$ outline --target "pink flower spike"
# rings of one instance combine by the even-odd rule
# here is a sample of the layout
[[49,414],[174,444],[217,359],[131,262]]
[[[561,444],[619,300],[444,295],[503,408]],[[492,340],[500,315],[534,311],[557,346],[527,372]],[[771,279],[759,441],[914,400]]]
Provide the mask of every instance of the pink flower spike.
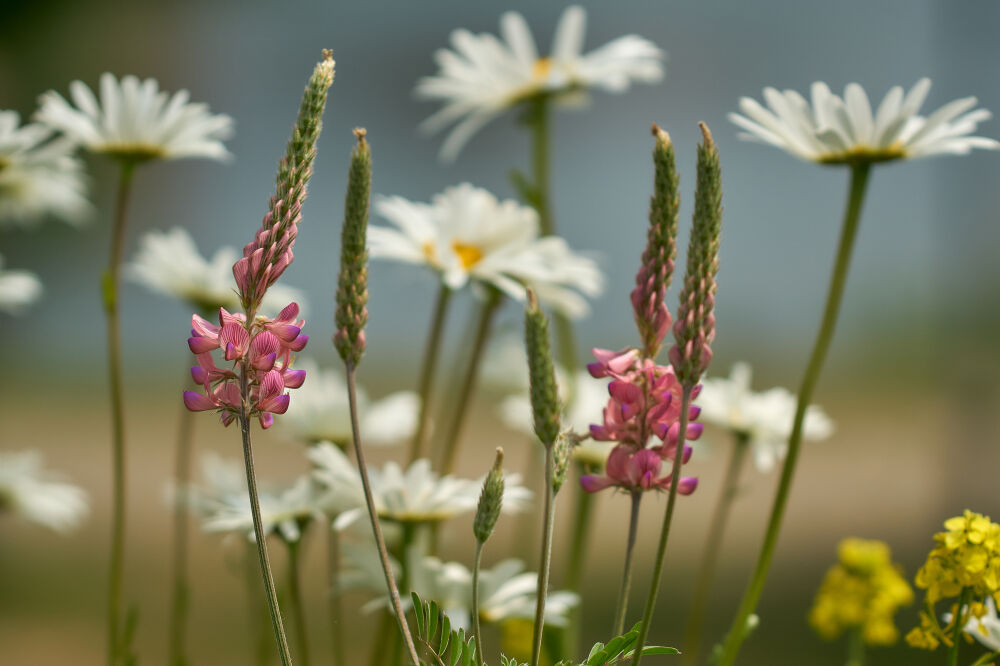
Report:
[[200,393],[189,391],[185,391],[183,395],[184,404],[189,411],[206,411],[215,409],[219,406],[208,397]]

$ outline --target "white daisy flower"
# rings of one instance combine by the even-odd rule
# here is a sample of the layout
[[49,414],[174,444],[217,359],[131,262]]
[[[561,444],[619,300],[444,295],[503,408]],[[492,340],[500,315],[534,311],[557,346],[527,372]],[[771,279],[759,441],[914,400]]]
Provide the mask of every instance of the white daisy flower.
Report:
[[[220,247],[211,258],[205,258],[199,252],[190,234],[179,226],[167,231],[151,231],[140,238],[138,251],[131,262],[125,266],[125,274],[129,279],[165,296],[176,298],[201,311],[217,313],[220,306],[232,311],[241,309],[232,267],[241,254],[233,247]],[[262,311],[276,313],[292,302],[298,302],[301,311],[305,309],[304,295],[300,290],[279,284],[269,288],[263,300]]]
[[[203,530],[210,532],[244,532],[251,541],[255,538],[250,504],[242,461],[236,460],[225,460],[213,453],[206,453],[202,458],[203,486],[193,485],[181,491],[179,500],[188,502],[194,512],[201,517]],[[337,493],[316,483],[310,476],[303,476],[287,487],[261,487],[258,493],[263,529],[266,534],[276,534],[286,541],[295,542],[301,538],[302,526],[314,520],[322,521],[338,501]]]
[[590,89],[600,89],[614,93],[626,92],[632,82],[653,83],[662,79],[664,54],[654,43],[635,35],[620,37],[586,54],[582,53],[586,23],[586,12],[581,6],[571,6],[564,11],[556,27],[551,55],[540,57],[525,18],[517,12],[506,12],[500,19],[501,39],[486,33],[476,35],[464,29],[454,30],[451,35],[453,50],[441,49],[436,52],[435,59],[440,69],[437,75],[420,79],[415,92],[422,98],[444,102],[444,107],[424,122],[423,129],[433,132],[457,122],[441,148],[441,158],[452,161],[470,137],[482,127],[507,109],[529,100],[548,96],[559,104],[580,106]]
[[0,254],[0,311],[15,315],[19,314],[29,305],[35,302],[41,297],[43,290],[42,283],[34,273],[24,270],[3,270],[4,258]]
[[[299,439],[311,442],[327,440],[346,447],[352,439],[348,396],[344,374],[336,369],[320,369],[312,359],[298,359],[295,366],[306,371],[307,380],[298,391],[285,416],[280,422],[282,427]],[[379,400],[371,400],[361,387],[357,391],[358,409],[362,436],[365,445],[391,445],[411,437],[415,429],[419,410],[419,397],[412,391],[395,392]]]
[[[795,395],[783,388],[775,388],[762,392],[751,391],[751,367],[745,363],[736,363],[733,367],[729,378],[706,378],[696,402],[701,408],[700,421],[719,427],[746,438],[753,449],[756,467],[761,471],[770,471],[776,462],[784,458],[794,419],[797,399]],[[819,406],[811,405],[807,409],[803,427],[803,438],[811,440],[827,439],[833,433],[833,422]]]
[[[970,617],[963,629],[966,634],[973,637],[988,649],[995,652],[1000,650],[1000,620],[994,600],[991,595],[987,595],[985,603],[987,613],[981,618]],[[949,613],[944,613],[943,620],[946,624],[951,622],[953,615]]]
[[[370,467],[368,471],[376,511],[381,519],[402,523],[432,523],[439,522],[476,510],[483,479],[471,480],[448,476],[440,477],[433,471],[429,459],[416,460],[405,472],[396,462],[388,462],[382,468]],[[343,493],[345,497],[353,496],[356,517],[360,518],[364,512],[364,496],[359,474],[355,466],[339,448],[327,441],[310,448],[306,455],[316,466],[314,477],[326,486]],[[520,484],[520,475],[509,474],[505,476],[505,488],[502,507],[504,512],[518,512],[531,502],[532,492]]]
[[28,521],[41,525],[61,533],[66,533],[79,526],[89,511],[87,493],[79,487],[60,481],[58,477],[43,468],[41,454],[36,451],[0,452],[0,515],[9,511]]
[[889,91],[874,114],[866,93],[858,83],[847,84],[843,98],[833,94],[824,82],[812,84],[811,104],[795,91],[764,88],[764,96],[769,109],[749,97],[740,98],[740,109],[744,115],[730,113],[729,119],[744,130],[740,138],[772,144],[802,159],[829,164],[871,163],[899,159],[910,159],[941,154],[968,154],[973,148],[998,149],[1000,144],[992,139],[970,135],[979,123],[992,117],[986,109],[972,110],[978,102],[974,96],[950,102],[927,117],[917,114],[930,89],[931,81],[924,77],[907,94],[898,85]]
[[[413,557],[409,568],[410,590],[417,593],[422,600],[436,601],[455,628],[471,629],[472,572],[459,562],[443,562],[435,557]],[[524,572],[524,565],[520,560],[508,559],[500,562],[492,568],[480,570],[479,589],[480,597],[479,608],[480,622],[495,623],[514,618],[533,619],[536,606],[537,573]],[[385,593],[384,577],[373,546],[369,544],[353,544],[344,550],[349,569],[344,573],[345,588],[366,589],[379,594],[379,598],[366,605],[366,611],[389,606],[390,601]],[[569,611],[580,601],[576,594],[566,591],[551,591],[546,598],[545,623],[555,626],[566,626]],[[404,604],[408,610],[410,598],[407,593]],[[394,563],[394,569],[398,570],[398,564]]]
[[39,99],[40,107],[35,116],[36,120],[62,132],[69,138],[91,151],[134,162],[156,159],[199,157],[222,160],[231,156],[222,142],[232,135],[232,119],[226,115],[210,113],[207,104],[189,102],[189,91],[182,90],[172,95],[159,90],[159,83],[151,78],[141,81],[135,76],[125,76],[119,81],[109,72],[100,77],[100,103],[89,87],[79,81],[73,81],[68,88],[75,107],[54,91],[45,92]]
[[21,125],[19,114],[14,111],[0,111],[0,225],[29,226],[51,215],[72,223],[81,222],[91,211],[91,206],[86,197],[86,185],[81,161],[74,156],[75,144],[63,138],[53,139],[54,130],[39,124],[32,123]]
[[450,289],[458,289],[471,282],[490,285],[520,301],[526,299],[526,288],[534,289],[542,301],[568,316],[579,317],[590,311],[584,296],[596,296],[603,289],[603,276],[593,259],[573,252],[562,238],[554,236],[539,238],[538,212],[513,200],[500,201],[486,190],[464,183],[436,195],[430,204],[412,202],[397,196],[377,200],[375,211],[396,227],[369,227],[368,241],[370,256],[429,266],[440,274],[442,280]]

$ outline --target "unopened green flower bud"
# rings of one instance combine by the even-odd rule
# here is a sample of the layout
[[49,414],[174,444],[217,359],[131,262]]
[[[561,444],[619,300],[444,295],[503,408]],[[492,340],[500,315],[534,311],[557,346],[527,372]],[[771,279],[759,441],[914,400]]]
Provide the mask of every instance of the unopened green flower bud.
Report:
[[547,318],[540,308],[535,293],[529,289],[527,293],[528,303],[525,313],[525,338],[529,369],[530,395],[536,434],[543,445],[547,448],[551,447],[559,433],[561,405],[559,399],[550,342]]
[[504,454],[503,449],[498,447],[496,451],[496,458],[493,466],[485,478],[473,524],[473,532],[478,543],[485,543],[492,533],[500,514],[504,489],[504,478],[502,468]]
[[337,329],[333,339],[334,345],[345,363],[355,368],[359,362],[365,349],[364,327],[368,318],[366,306],[368,300],[367,281],[367,258],[366,241],[371,189],[371,154],[364,129],[354,129],[358,142],[352,153],[345,204],[345,213],[341,237],[341,267],[338,283],[335,322]]
[[714,305],[722,220],[722,197],[720,164],[718,151],[706,124],[699,123],[704,138],[698,149],[697,178],[693,222],[688,251],[686,272],[676,321],[673,327],[676,342],[669,355],[671,363],[681,384],[690,387],[697,383],[712,358],[711,344],[715,336]]

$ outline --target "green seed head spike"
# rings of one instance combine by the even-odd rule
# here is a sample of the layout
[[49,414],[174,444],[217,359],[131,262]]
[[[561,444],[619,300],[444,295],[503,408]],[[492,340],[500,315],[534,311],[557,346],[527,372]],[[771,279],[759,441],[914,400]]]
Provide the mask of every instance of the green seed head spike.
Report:
[[528,289],[528,303],[525,313],[525,340],[529,366],[530,394],[536,434],[543,445],[547,448],[551,447],[559,434],[561,405],[559,399],[551,350],[547,318],[540,308],[535,293]]
[[479,543],[485,543],[492,533],[500,514],[504,489],[504,479],[502,467],[504,456],[503,448],[498,447],[494,464],[485,479],[480,496],[478,505],[473,524],[473,530],[475,537]]
[[335,324],[337,329],[333,339],[334,345],[345,363],[356,368],[365,350],[365,337],[364,330],[368,317],[366,306],[368,300],[367,281],[367,259],[366,240],[370,201],[372,169],[370,148],[366,138],[366,130],[358,128],[353,131],[358,141],[352,153],[348,179],[344,220],[341,237],[341,268],[338,282]]

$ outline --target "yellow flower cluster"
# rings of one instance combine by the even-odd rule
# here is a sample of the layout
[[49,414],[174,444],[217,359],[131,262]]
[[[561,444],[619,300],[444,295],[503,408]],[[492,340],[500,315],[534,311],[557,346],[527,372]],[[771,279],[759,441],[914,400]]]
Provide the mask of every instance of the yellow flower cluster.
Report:
[[898,631],[892,618],[900,607],[913,602],[913,591],[901,574],[900,566],[892,564],[890,549],[884,542],[849,537],[841,542],[838,549],[839,562],[829,570],[818,592],[809,616],[810,625],[825,639],[832,640],[848,630],[860,630],[865,643],[872,645],[890,645],[898,641]]
[[[963,626],[970,616],[980,618],[987,612],[983,603],[987,596],[993,595],[995,600],[1000,600],[1000,524],[992,522],[989,517],[966,510],[963,515],[949,519],[944,524],[946,531],[933,536],[937,545],[929,554],[927,560],[918,572],[915,580],[916,586],[927,590],[925,602],[927,610],[921,612],[920,626],[912,629],[905,639],[912,647],[933,650],[942,642],[950,646],[956,621]],[[952,605],[952,618],[948,625],[942,628],[934,614],[934,606],[939,600],[958,597],[962,605],[968,604],[965,614],[957,603]]]

